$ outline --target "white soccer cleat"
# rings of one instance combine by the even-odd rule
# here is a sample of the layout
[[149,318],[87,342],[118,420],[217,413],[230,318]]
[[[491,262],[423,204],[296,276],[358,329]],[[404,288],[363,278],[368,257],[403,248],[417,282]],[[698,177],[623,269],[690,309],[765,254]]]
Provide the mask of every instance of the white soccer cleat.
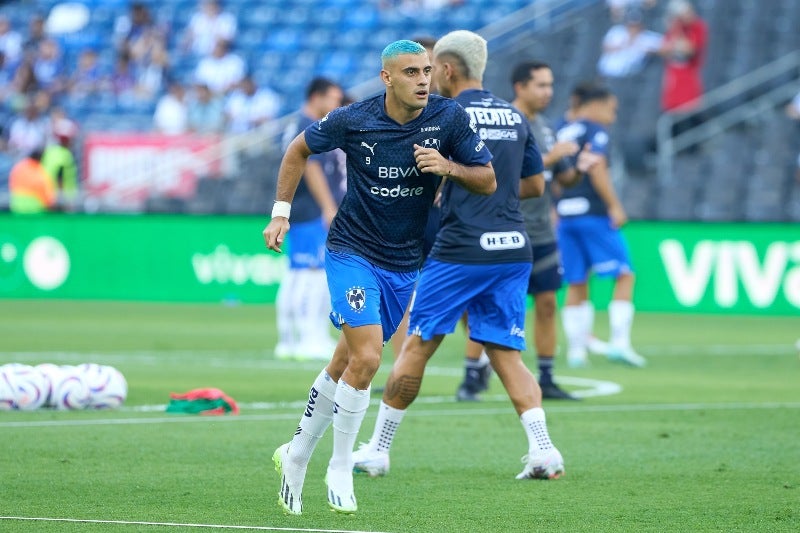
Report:
[[567,365],[571,368],[583,368],[588,366],[588,355],[586,350],[582,348],[573,348],[567,350]]
[[389,454],[386,452],[381,452],[373,450],[369,443],[361,443],[358,450],[352,453],[354,465],[353,471],[357,473],[366,473],[371,477],[377,477],[386,475],[389,471],[390,465]]
[[306,468],[298,468],[292,465],[288,458],[289,442],[275,450],[272,458],[275,465],[275,469],[281,477],[281,487],[278,497],[279,503],[286,513],[296,515],[302,514],[302,491],[306,470]]
[[587,340],[587,344],[586,344],[588,351],[593,354],[607,356],[612,352],[612,346],[608,343],[592,335],[590,335]]
[[294,356],[295,359],[301,361],[330,361],[337,344],[323,341],[321,342],[308,342],[299,344],[296,348]]
[[533,454],[529,454],[522,457],[522,462],[526,464],[522,472],[516,476],[516,479],[556,479],[562,476],[565,472],[563,459],[559,451],[555,448]]
[[295,355],[295,351],[294,347],[287,343],[278,342],[274,349],[274,358],[277,360],[282,360],[282,361],[294,359]]
[[327,471],[325,480],[327,487],[327,493],[328,503],[332,510],[340,513],[351,514],[357,512],[357,504],[353,489],[353,474],[352,470],[345,471],[332,469],[329,467]]
[[629,348],[612,348],[607,358],[611,361],[626,364],[635,367],[642,368],[646,366],[647,362],[642,356],[635,352],[632,348],[628,347]]

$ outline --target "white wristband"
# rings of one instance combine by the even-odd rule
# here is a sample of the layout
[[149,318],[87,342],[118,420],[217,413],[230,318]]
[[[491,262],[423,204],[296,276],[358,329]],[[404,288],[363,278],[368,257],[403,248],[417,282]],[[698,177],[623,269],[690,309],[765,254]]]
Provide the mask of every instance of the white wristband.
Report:
[[275,201],[272,211],[271,216],[273,218],[277,217],[281,217],[289,219],[291,210],[291,203],[284,201]]

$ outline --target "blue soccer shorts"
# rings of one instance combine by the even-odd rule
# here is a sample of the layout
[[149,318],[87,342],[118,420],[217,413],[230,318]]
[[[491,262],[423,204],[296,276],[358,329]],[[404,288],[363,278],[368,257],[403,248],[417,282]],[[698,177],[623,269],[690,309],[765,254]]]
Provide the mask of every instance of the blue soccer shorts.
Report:
[[611,226],[610,217],[585,215],[576,217],[564,217],[559,220],[558,229],[558,237],[564,268],[564,277],[567,283],[585,283],[591,273],[601,277],[617,277],[622,274],[633,272],[627,246],[621,231]]
[[351,327],[357,327],[367,325],[381,325],[383,332],[383,343],[387,342],[392,336],[401,322],[420,273],[416,270],[409,272],[395,272],[376,267],[360,256],[328,250],[326,250],[325,266],[333,311],[330,316],[332,322],[339,330],[344,323]]
[[322,268],[325,260],[325,245],[327,238],[327,230],[322,217],[310,221],[291,223],[288,242],[288,250],[290,269]]
[[464,311],[467,311],[471,339],[480,343],[491,343],[521,351],[525,349],[525,336],[524,329],[526,309],[526,291],[531,268],[531,263],[479,264],[457,264],[428,259],[422,269],[412,303],[408,333],[418,335],[424,340],[429,340],[438,335],[445,335],[454,332],[457,324]]
[[552,242],[545,244],[532,246],[533,258],[533,263],[531,273],[528,284],[528,294],[535,295],[543,292],[556,291],[561,288],[563,281],[563,268],[558,247],[556,242]]

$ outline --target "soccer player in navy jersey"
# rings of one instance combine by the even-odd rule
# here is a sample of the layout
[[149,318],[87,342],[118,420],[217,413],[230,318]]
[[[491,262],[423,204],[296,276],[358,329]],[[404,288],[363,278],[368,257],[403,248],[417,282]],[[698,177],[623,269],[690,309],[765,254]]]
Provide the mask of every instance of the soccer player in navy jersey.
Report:
[[[439,227],[440,209],[436,199],[429,212],[424,234],[423,255],[423,261],[428,254],[432,246]],[[408,309],[406,312],[390,342],[394,358],[398,356],[401,350],[403,342],[407,336],[408,322]],[[433,47],[436,41],[433,37],[422,35],[411,39],[412,41],[417,42],[425,48],[432,62]],[[430,94],[439,94],[435,85],[435,81],[432,77],[429,89]],[[374,392],[383,392],[382,387],[375,387]]]
[[565,472],[562,456],[550,440],[541,403],[541,392],[535,378],[522,361],[521,352],[525,347],[526,290],[531,269],[532,252],[519,205],[520,197],[540,196],[544,189],[543,164],[528,122],[517,109],[481,87],[487,56],[486,40],[472,32],[460,30],[449,33],[438,40],[434,48],[434,75],[442,95],[452,97],[466,109],[493,154],[498,189],[492,196],[478,196],[450,179],[445,183],[442,195],[442,221],[435,242],[422,270],[411,308],[408,336],[388,378],[372,438],[354,454],[354,467],[373,476],[385,474],[389,468],[389,448],[406,410],[418,395],[426,364],[446,335],[453,332],[463,312],[467,310],[470,339],[484,345],[495,371],[503,382],[528,438],[528,453],[523,458],[525,465],[517,479],[553,479]]
[[383,49],[381,77],[386,93],[333,111],[304,130],[292,141],[282,159],[272,217],[263,234],[267,248],[280,252],[289,224],[292,199],[308,156],[341,147],[347,155],[348,189],[328,233],[325,265],[332,303],[331,321],[343,332],[332,358],[311,386],[308,402],[292,440],[277,449],[272,457],[281,476],[280,505],[290,514],[302,513],[301,495],[307,466],[314,448],[331,422],[334,427],[333,452],[326,475],[328,505],[337,512],[352,513],[358,509],[353,489],[352,449],[369,403],[371,381],[379,367],[383,344],[392,336],[405,311],[419,274],[424,226],[441,176],[477,195],[491,195],[497,186],[491,161],[492,156],[470,122],[470,116],[455,101],[428,93],[432,68],[426,49],[416,42],[401,39]]
[[[336,343],[327,333],[330,301],[324,268],[324,258],[327,230],[336,212],[339,201],[329,185],[329,180],[338,181],[336,175],[343,171],[335,164],[336,151],[309,156],[303,176],[294,195],[291,217],[292,235],[289,250],[289,268],[281,281],[276,301],[278,340],[274,353],[277,359],[329,359]],[[328,78],[316,77],[307,85],[305,102],[296,120],[291,123],[284,132],[284,150],[298,133],[314,122],[341,105],[344,95],[340,86]]]
[[547,168],[545,176],[548,185],[543,196],[523,201],[522,208],[529,237],[533,244],[533,267],[528,289],[534,300],[534,336],[539,370],[538,378],[544,399],[577,399],[559,387],[553,378],[553,362],[557,344],[556,303],[556,291],[561,288],[563,271],[551,214],[552,202],[549,185],[554,177],[560,183],[570,187],[579,175],[575,167],[568,164],[580,148],[575,141],[557,141],[553,132],[542,114],[552,100],[554,84],[553,72],[549,65],[542,62],[533,61],[518,64],[512,72],[511,81],[516,96],[512,103],[525,114],[530,123]]
[[607,87],[597,85],[585,89],[572,121],[565,124],[557,131],[558,141],[572,141],[603,157],[572,187],[563,189],[556,205],[559,221],[557,232],[564,265],[564,277],[568,286],[561,318],[567,340],[567,355],[569,366],[581,366],[587,363],[587,343],[592,329],[593,313],[588,302],[588,279],[591,274],[615,279],[613,294],[608,308],[611,333],[610,346],[607,355],[608,359],[639,367],[645,366],[646,360],[631,348],[630,334],[634,313],[633,302],[634,275],[626,244],[620,229],[627,221],[627,215],[614,189],[608,168],[609,138],[607,127],[616,120],[617,98]]

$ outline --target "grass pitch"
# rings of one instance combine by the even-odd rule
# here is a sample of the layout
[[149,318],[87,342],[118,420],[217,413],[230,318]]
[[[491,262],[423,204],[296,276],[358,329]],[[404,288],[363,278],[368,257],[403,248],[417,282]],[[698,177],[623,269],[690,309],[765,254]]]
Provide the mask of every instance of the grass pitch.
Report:
[[[634,343],[649,360],[648,369],[629,369],[594,357],[590,369],[556,368],[564,386],[591,395],[620,389],[616,394],[589,396],[580,402],[545,401],[551,437],[565,456],[567,475],[558,481],[515,481],[527,445],[523,431],[496,377],[482,404],[457,404],[452,399],[461,375],[463,336],[459,332],[448,338],[432,361],[419,400],[409,411],[394,443],[390,476],[378,479],[356,476],[359,512],[351,518],[328,511],[323,479],[331,448],[330,433],[321,443],[308,469],[302,517],[286,517],[276,504],[279,482],[270,460],[273,450],[293,434],[310,384],[323,364],[276,362],[270,353],[275,340],[274,309],[268,306],[236,307],[42,301],[0,301],[0,362],[75,364],[93,362],[117,366],[128,379],[129,395],[123,408],[113,411],[52,412],[1,412],[0,516],[38,520],[0,519],[0,531],[198,531],[199,526],[288,531],[475,532],[561,531],[800,531],[800,361],[793,345],[800,335],[800,319],[639,314],[634,327]],[[170,393],[208,386],[221,388],[242,405],[240,417],[169,416],[162,411]],[[374,421],[374,405],[366,419],[359,439],[369,439]],[[598,313],[596,334],[606,337],[605,315]],[[382,385],[389,370],[380,370],[375,385]],[[536,361],[529,352],[525,358],[534,370]]]

